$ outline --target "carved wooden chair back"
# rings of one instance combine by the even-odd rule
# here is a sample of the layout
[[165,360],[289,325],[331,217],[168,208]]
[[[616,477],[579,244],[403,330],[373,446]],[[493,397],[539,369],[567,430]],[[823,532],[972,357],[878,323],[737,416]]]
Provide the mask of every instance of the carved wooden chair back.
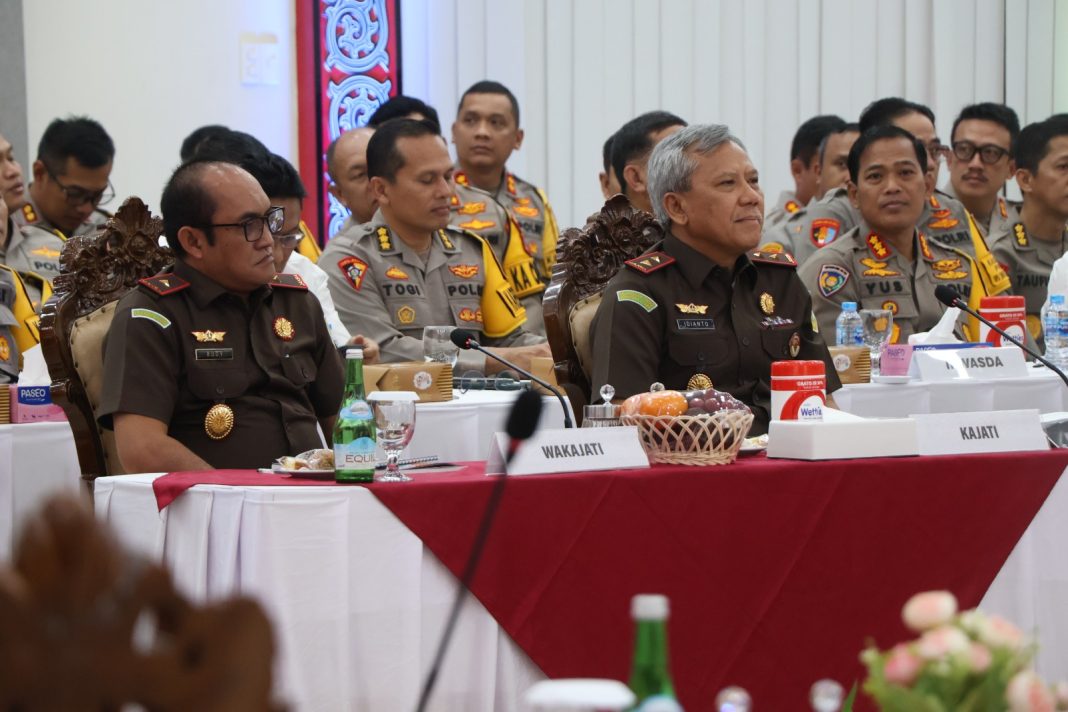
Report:
[[98,476],[121,473],[121,466],[115,453],[113,434],[97,426],[95,412],[101,396],[103,377],[103,345],[118,299],[137,284],[138,280],[156,274],[174,261],[173,251],[158,244],[163,230],[162,220],[151,215],[146,205],[138,198],[130,197],[99,231],[67,239],[61,257],[61,273],[54,281],[54,294],[43,307],[40,324],[42,349],[52,380],[52,400],[64,409],[73,432],[83,478],[89,483]]
[[591,324],[607,282],[622,268],[625,261],[644,253],[664,237],[664,230],[651,214],[634,208],[624,196],[617,195],[607,201],[599,213],[592,216],[584,227],[567,229],[560,238],[557,248],[557,261],[543,300],[546,333],[553,356],[555,378],[568,395],[577,418],[581,420],[582,406],[589,402],[592,387],[600,388],[601,384],[591,384],[592,368]]

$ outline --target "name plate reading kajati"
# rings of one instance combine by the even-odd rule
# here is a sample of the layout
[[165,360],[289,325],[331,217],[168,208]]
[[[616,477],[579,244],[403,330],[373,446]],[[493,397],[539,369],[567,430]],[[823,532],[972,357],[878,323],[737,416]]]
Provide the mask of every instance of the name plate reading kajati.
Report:
[[1026,378],[1028,374],[1023,352],[1015,346],[991,348],[974,348],[946,350],[915,351],[913,357],[916,361],[923,381],[943,381],[961,379],[983,379]]
[[637,428],[633,426],[599,428],[549,429],[539,431],[521,445],[512,461],[505,468],[505,454],[508,448],[509,439],[505,433],[495,433],[487,461],[486,474],[526,475],[649,467],[649,461],[640,443]]
[[1042,428],[1038,409],[978,412],[927,414],[909,416],[917,421],[920,455],[963,454],[971,453],[1046,450],[1049,446]]

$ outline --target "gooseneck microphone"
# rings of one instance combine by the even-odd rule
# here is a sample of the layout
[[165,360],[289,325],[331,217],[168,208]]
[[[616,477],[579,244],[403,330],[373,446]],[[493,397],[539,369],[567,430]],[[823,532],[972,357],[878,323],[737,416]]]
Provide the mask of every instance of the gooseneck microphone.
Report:
[[[502,497],[507,478],[507,474],[499,474],[494,484],[462,575],[458,583],[453,603],[433,661],[423,685],[415,712],[424,712],[433,690],[447,649],[455,630],[464,597],[476,573],[481,556]],[[505,431],[509,438],[508,450],[505,454],[505,465],[511,462],[522,443],[530,437],[537,428],[542,406],[541,396],[533,391],[522,391],[516,400],[506,422]]]
[[954,288],[948,285],[938,285],[935,289],[935,296],[944,305],[957,308],[976,318],[1000,335],[1033,357],[1060,377],[1063,382],[1068,386],[1068,376],[1059,368],[1038,353],[969,307]]
[[450,338],[454,345],[465,350],[474,349],[510,368],[553,393],[559,401],[563,411],[565,428],[574,428],[568,406],[563,395],[558,388],[539,378],[530,372],[503,358],[492,351],[482,346],[476,339],[472,332],[462,329],[455,329],[450,333]]

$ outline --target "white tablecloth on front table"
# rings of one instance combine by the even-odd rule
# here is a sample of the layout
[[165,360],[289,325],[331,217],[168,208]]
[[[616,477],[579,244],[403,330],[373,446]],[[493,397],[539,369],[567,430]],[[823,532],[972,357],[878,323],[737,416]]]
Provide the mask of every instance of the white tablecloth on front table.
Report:
[[61,492],[77,493],[81,491],[79,464],[70,426],[66,421],[0,425],[0,561],[10,558],[17,533],[28,515],[32,514],[49,496]]
[[990,380],[959,380],[940,382],[911,381],[905,384],[880,384],[876,383],[847,385],[832,395],[839,409],[864,417],[903,417],[914,414],[1024,409],[1037,409],[1043,413],[1068,411],[1068,389],[1059,378],[1045,368],[1030,368],[1027,378]]

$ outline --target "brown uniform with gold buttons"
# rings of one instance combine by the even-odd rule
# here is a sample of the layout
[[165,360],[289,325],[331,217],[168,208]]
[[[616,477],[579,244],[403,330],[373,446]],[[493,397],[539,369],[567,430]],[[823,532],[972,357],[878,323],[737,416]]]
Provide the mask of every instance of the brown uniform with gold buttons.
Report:
[[716,389],[728,392],[751,407],[756,417],[750,434],[766,433],[770,416],[770,365],[773,361],[794,359],[821,360],[826,364],[828,393],[841,387],[824,341],[815,330],[810,297],[795,272],[796,264],[787,254],[753,251],[739,258],[732,270],[722,268],[671,234],[652,251],[631,261],[608,283],[592,327],[594,398],[603,384],[610,383],[621,398],[648,390],[652,383],[660,382],[670,389],[684,390],[696,374],[708,375]]
[[1054,262],[1064,254],[1068,243],[1068,227],[1056,242],[1035,239],[1029,235],[1021,221],[1006,226],[999,232],[991,235],[991,250],[1010,278],[1013,294],[1025,296],[1028,327],[1032,337],[1042,345],[1040,313],[1047,296],[1048,283]]
[[915,233],[914,260],[907,260],[863,223],[813,255],[800,266],[799,276],[812,295],[814,309],[821,332],[830,344],[835,339],[835,322],[841,311],[841,303],[848,301],[856,302],[859,309],[888,309],[894,313],[892,343],[906,343],[910,334],[929,330],[941,317],[946,308],[934,297],[935,287],[940,284],[952,286],[966,299],[971,291],[972,267],[967,255],[934,242],[919,232]]
[[[342,362],[329,336],[320,305],[297,276],[281,274],[245,299],[232,293],[179,259],[172,271],[147,279],[120,300],[105,346],[103,395],[98,414],[101,425],[110,428],[114,413],[131,413],[151,417],[168,424],[168,434],[216,468],[250,468],[269,465],[275,458],[321,447],[318,420],[335,415],[340,405],[344,380]],[[227,433],[227,410],[232,414],[232,426]]]

